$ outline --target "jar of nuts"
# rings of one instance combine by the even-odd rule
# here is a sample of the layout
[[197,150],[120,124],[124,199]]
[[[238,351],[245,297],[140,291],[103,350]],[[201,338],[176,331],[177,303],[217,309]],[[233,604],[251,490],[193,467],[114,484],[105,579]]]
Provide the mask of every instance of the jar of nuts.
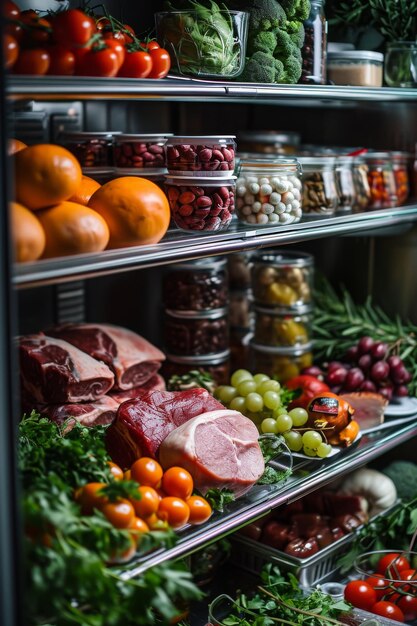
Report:
[[228,384],[230,372],[230,350],[226,350],[217,354],[188,357],[168,354],[162,366],[162,374],[166,380],[175,375],[181,376],[195,370],[202,372],[208,372],[213,378],[218,385],[223,385]]
[[155,134],[121,134],[114,137],[113,145],[114,165],[120,170],[119,175],[125,175],[128,173],[137,173],[138,170],[144,169],[149,172],[166,173],[166,164],[164,146],[167,140],[167,136]]
[[254,311],[255,317],[255,324],[254,339],[255,343],[267,346],[283,347],[300,346],[307,344],[311,339],[312,308],[306,304],[298,308],[296,312],[289,309],[281,308],[270,309],[255,307]]
[[212,257],[171,265],[164,275],[163,280],[163,300],[165,308],[180,311],[201,311],[222,308],[228,305],[229,295],[227,260],[220,257]]
[[113,165],[112,145],[113,135],[117,135],[120,133],[102,132],[65,132],[60,135],[60,140],[67,149],[75,155],[86,174],[94,172],[93,168],[99,168],[108,167]]
[[392,161],[392,158],[389,152],[369,152],[363,156],[368,166],[368,179],[371,196],[368,209],[373,210],[395,207],[398,203],[397,190]]
[[336,177],[338,196],[338,205],[337,212],[341,213],[351,211],[355,202],[355,190],[353,178],[353,162],[354,158],[350,156],[337,156],[335,164]]
[[313,258],[310,254],[284,250],[266,253],[256,253],[253,259],[252,276],[252,288],[256,306],[281,307],[289,309],[297,308],[301,305],[310,304],[312,300],[313,274]]
[[227,307],[220,309],[196,313],[190,313],[179,311],[166,310],[164,327],[165,337],[165,344],[167,352],[174,355],[187,356],[193,356],[206,355],[223,351],[229,348],[229,324]]
[[303,216],[308,217],[313,217],[330,216],[334,214],[338,206],[338,196],[336,180],[335,163],[335,157],[313,156],[315,157],[298,157],[303,170],[302,193],[302,206]]
[[235,136],[177,136],[168,138],[166,145],[166,161],[169,174],[188,176],[212,176],[229,178],[233,174],[235,167],[235,157],[236,147]]
[[273,158],[279,155],[294,155],[297,150],[300,143],[300,134],[292,131],[242,131],[238,132],[239,151],[261,155],[267,155]]
[[301,200],[300,166],[297,159],[290,157],[285,157],[273,159],[254,159],[248,160],[242,159],[236,190],[237,198],[237,213],[240,220],[244,223],[259,226],[282,226],[300,221],[302,215]]
[[353,209],[356,212],[366,211],[370,203],[371,197],[371,192],[368,179],[368,166],[365,160],[362,156],[354,157],[353,166],[353,179],[355,190]]
[[277,348],[264,346],[251,342],[250,349],[251,370],[261,372],[273,378],[276,378],[279,382],[284,383],[291,378],[299,375],[303,369],[312,365],[313,360],[312,347],[311,342],[300,347]]

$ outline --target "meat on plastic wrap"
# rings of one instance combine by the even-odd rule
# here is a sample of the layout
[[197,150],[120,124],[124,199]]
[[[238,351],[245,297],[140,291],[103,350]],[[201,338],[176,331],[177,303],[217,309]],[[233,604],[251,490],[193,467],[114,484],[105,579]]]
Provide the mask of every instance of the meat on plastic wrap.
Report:
[[97,360],[102,361],[114,372],[115,378],[114,389],[127,390],[145,384],[158,371],[165,356],[161,351],[141,336],[127,329],[118,326],[106,324],[75,324],[71,323],[57,326],[47,331],[51,336],[65,340]]
[[174,466],[180,466],[188,470],[192,475],[195,487],[204,494],[211,488],[228,488],[238,496],[243,495],[254,485],[264,472],[264,460],[258,441],[258,430],[252,421],[238,412],[222,408],[199,415],[187,421],[166,436],[160,447],[159,459],[164,469]]
[[134,399],[122,403],[118,410],[116,419],[107,431],[107,448],[112,459],[123,468],[129,468],[135,460],[141,456],[156,457],[161,443],[170,432],[191,418],[206,412],[225,408],[204,389],[198,388],[179,392],[157,391],[144,394]]
[[111,370],[104,364],[94,359],[68,342],[39,333],[19,338],[19,352],[21,379],[24,392],[37,402],[45,404],[72,403],[87,401],[95,401],[107,393],[114,384],[114,376]]

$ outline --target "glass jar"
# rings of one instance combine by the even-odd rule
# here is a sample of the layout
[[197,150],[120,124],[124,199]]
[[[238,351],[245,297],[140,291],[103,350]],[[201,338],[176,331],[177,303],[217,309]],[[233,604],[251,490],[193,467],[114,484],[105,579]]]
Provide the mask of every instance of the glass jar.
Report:
[[115,167],[120,169],[119,175],[125,175],[128,173],[136,173],[140,170],[145,169],[149,171],[162,173],[166,172],[166,164],[164,146],[167,140],[167,136],[150,134],[121,134],[114,137],[113,145],[113,158]]
[[378,52],[362,50],[351,50],[347,51],[329,52],[328,57],[328,77],[330,81],[336,85],[344,85],[370,87],[381,87],[383,80],[383,69],[384,55]]
[[299,375],[304,368],[312,366],[313,361],[312,346],[311,342],[301,347],[276,348],[264,346],[251,342],[250,349],[251,371],[260,372],[278,380],[279,382],[284,383],[291,378]]
[[356,212],[366,211],[371,201],[371,192],[368,179],[368,174],[369,168],[364,158],[360,156],[354,158],[353,165],[353,180],[355,189],[353,210]]
[[304,22],[305,36],[304,44],[301,51],[302,57],[302,74],[299,82],[306,84],[326,84],[327,31],[328,25],[326,19],[324,9],[325,0],[311,0],[311,8],[309,18]]
[[166,144],[166,165],[169,173],[178,176],[210,176],[230,178],[235,168],[235,156],[236,148],[235,135],[231,136],[177,136],[168,138]]
[[337,212],[344,212],[351,211],[355,203],[355,190],[353,178],[353,157],[345,156],[337,156],[335,164],[336,177],[338,196],[338,205]]
[[291,224],[300,221],[302,215],[301,204],[301,193],[300,168],[297,158],[278,158],[276,159],[264,159],[242,160],[236,188],[237,202],[237,213],[240,220],[246,224],[261,226],[275,226]]
[[200,311],[223,308],[228,304],[229,296],[227,259],[213,257],[189,261],[179,264],[171,265],[163,277],[163,301],[165,308],[180,311]]
[[245,329],[250,329],[252,326],[253,315],[252,306],[253,297],[251,289],[245,290],[236,290],[230,291],[229,318],[230,326]]
[[170,354],[184,356],[194,356],[207,355],[223,351],[229,348],[229,325],[227,308],[223,308],[204,312],[194,313],[166,310],[164,326],[166,351]]
[[255,318],[254,343],[266,346],[281,347],[303,346],[311,341],[312,309],[310,306],[300,306],[296,312],[288,309],[268,309],[256,307],[254,310]]
[[303,216],[312,217],[330,216],[335,214],[338,204],[338,197],[336,181],[335,162],[335,157],[316,157],[298,157],[303,170],[302,189],[302,206]]
[[395,178],[393,168],[391,155],[387,152],[369,152],[363,157],[368,165],[368,179],[371,195],[370,202],[368,208],[374,210],[388,208],[396,206],[398,201],[396,190]]
[[231,289],[246,289],[250,287],[251,281],[251,267],[252,251],[242,252],[230,254],[228,257],[229,285]]
[[411,156],[408,152],[392,151],[391,154],[397,195],[398,201],[398,205],[403,205],[407,200],[410,194],[409,165],[409,161],[411,160]]
[[256,305],[271,307],[281,307],[293,309],[312,302],[313,275],[313,257],[309,254],[283,250],[268,253],[257,253],[254,257],[252,271],[252,288]]
[[234,212],[235,204],[235,192],[236,184],[235,177],[226,179],[222,178],[189,178],[177,176],[167,176],[165,182],[165,188],[171,211],[171,216],[176,226],[184,231],[203,232],[224,230],[229,226]]
[[385,58],[384,75],[385,81],[389,87],[417,88],[417,41],[396,41],[388,44]]
[[100,168],[112,166],[113,164],[112,146],[113,136],[120,133],[98,132],[65,132],[60,135],[60,140],[64,146],[77,158],[82,168],[86,168],[86,174],[92,172],[94,168]]
[[290,156],[296,153],[300,142],[300,134],[296,132],[288,131],[283,132],[279,131],[239,131],[238,135],[239,151],[251,153],[268,155],[272,157],[280,155],[286,155]]
[[249,345],[253,335],[250,329],[245,328],[231,327],[230,330],[230,348],[231,352],[230,361],[230,368],[231,372],[241,368],[248,369],[250,366],[250,356]]
[[167,354],[161,370],[163,376],[167,381],[171,376],[186,374],[193,370],[198,370],[204,372],[208,372],[213,378],[218,385],[225,385],[230,383],[230,350],[226,350],[222,352],[208,356],[185,357],[176,355]]

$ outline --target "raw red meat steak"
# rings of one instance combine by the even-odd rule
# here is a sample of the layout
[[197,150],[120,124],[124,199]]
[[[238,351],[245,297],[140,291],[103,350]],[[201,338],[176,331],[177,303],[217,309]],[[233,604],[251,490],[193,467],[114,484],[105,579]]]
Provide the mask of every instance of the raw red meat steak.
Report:
[[81,424],[90,427],[98,425],[109,425],[115,418],[119,404],[109,396],[105,396],[92,403],[83,403],[56,405],[38,406],[36,410],[41,414],[60,425],[64,424],[68,419],[73,418]]
[[119,407],[116,419],[107,431],[107,447],[111,458],[123,468],[129,468],[138,457],[143,456],[156,457],[161,443],[170,432],[191,418],[206,412],[225,408],[204,389],[199,388],[178,392],[158,391],[144,394],[135,399],[124,402]]
[[354,418],[359,424],[361,430],[369,429],[377,426],[384,422],[384,415],[385,409],[388,404],[388,400],[380,394],[372,392],[352,392],[341,394],[341,397],[349,403],[355,411]]
[[111,390],[108,395],[115,400],[119,404],[125,401],[133,399],[141,395],[155,391],[164,391],[166,388],[164,379],[158,374],[156,374],[143,385],[133,388],[129,390],[121,391],[115,391]]
[[63,324],[47,331],[50,335],[67,341],[96,359],[104,362],[115,374],[114,389],[127,390],[144,384],[158,371],[165,356],[162,352],[141,336],[127,329],[112,325],[104,324]]
[[179,466],[188,470],[193,477],[195,487],[204,494],[211,488],[230,488],[238,497],[248,491],[264,472],[264,459],[258,443],[258,430],[252,421],[237,411],[223,409],[204,413],[189,420],[168,434],[160,446],[159,459],[164,469],[174,466]]
[[114,376],[110,369],[103,363],[99,362],[67,342],[40,333],[35,335],[24,336],[19,339],[19,352],[21,379],[24,390],[34,401],[45,404],[72,403],[84,401],[94,401],[103,396],[113,386]]

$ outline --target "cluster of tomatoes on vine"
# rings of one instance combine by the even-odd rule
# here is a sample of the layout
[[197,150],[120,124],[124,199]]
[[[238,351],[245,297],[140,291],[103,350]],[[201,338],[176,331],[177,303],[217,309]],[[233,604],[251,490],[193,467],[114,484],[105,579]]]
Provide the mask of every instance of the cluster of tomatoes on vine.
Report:
[[152,78],[157,79],[165,77],[168,73],[171,66],[171,60],[168,52],[155,41],[141,41],[136,35],[132,27],[108,15],[94,16],[80,9],[70,9],[42,16],[32,9],[21,11],[12,0],[5,0],[3,11],[6,22],[6,30],[4,38],[4,57],[6,69],[16,74],[97,76],[106,77]]

